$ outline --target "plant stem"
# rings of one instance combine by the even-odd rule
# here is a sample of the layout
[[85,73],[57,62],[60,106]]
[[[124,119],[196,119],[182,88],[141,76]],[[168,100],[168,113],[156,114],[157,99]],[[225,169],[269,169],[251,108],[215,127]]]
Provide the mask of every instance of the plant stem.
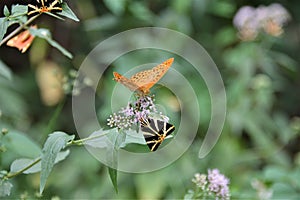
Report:
[[64,106],[66,101],[66,97],[65,96],[63,100],[61,100],[61,101],[58,105],[50,119],[47,128],[46,126],[45,134],[49,134],[51,132],[55,125],[62,110]]
[[39,158],[32,163],[19,171],[14,173],[9,173],[6,177],[7,179],[12,178],[20,174],[29,169],[33,166],[40,162],[41,160],[41,158]]
[[40,16],[40,14],[39,14],[37,15],[36,15],[32,17],[25,23],[21,25],[16,29],[8,35],[0,42],[0,46],[1,46],[14,36],[18,33],[28,25],[36,19],[36,18]]
[[106,132],[102,133],[104,134],[89,137],[77,140],[74,140],[67,143],[67,146],[74,145],[83,145],[85,141],[87,141],[99,138],[104,136],[108,134],[110,132],[108,131]]

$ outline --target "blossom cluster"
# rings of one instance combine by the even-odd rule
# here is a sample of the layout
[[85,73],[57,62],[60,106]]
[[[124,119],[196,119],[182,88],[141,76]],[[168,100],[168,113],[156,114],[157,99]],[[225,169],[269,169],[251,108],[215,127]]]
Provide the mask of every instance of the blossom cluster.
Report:
[[222,199],[227,199],[229,196],[229,189],[228,185],[229,183],[229,179],[224,176],[224,175],[220,173],[218,169],[214,169],[210,170],[209,168],[207,177],[208,179],[208,189],[210,193],[214,194],[218,197]]
[[263,31],[268,34],[274,36],[278,36],[282,34],[283,30],[282,28],[285,23],[287,23],[290,18],[290,15],[286,9],[281,5],[277,3],[274,3],[268,6],[260,6],[256,8],[249,6],[244,6],[238,10],[233,20],[234,26],[239,30],[239,34],[242,40],[252,40],[256,38],[258,34]]
[[225,200],[230,198],[229,183],[230,183],[229,179],[222,174],[220,172],[218,169],[208,169],[208,171],[207,175],[205,174],[196,173],[193,178],[192,181],[195,185],[196,187],[195,191],[189,191],[189,195],[188,193],[185,197],[185,199],[187,199],[204,198],[209,197],[215,197],[215,199],[220,199]]
[[128,129],[132,127],[132,125],[136,124],[137,123],[142,119],[148,118],[147,117],[151,114],[159,114],[162,119],[167,122],[168,118],[157,111],[154,102],[155,101],[154,96],[139,96],[137,100],[135,102],[131,103],[129,102],[127,106],[116,113],[113,113],[107,120],[107,125],[111,127],[115,127],[124,129]]

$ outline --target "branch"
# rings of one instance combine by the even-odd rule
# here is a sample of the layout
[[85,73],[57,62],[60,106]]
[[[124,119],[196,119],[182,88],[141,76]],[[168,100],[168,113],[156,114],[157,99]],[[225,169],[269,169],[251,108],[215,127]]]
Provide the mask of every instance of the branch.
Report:
[[7,36],[0,42],[0,46],[1,46],[14,36],[18,33],[28,25],[32,22],[38,17],[41,15],[39,14],[37,15],[36,15],[32,17],[25,23],[21,25]]

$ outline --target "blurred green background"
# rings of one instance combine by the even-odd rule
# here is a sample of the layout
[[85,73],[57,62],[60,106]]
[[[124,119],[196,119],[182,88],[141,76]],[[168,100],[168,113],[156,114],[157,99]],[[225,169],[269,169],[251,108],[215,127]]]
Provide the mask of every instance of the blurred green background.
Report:
[[[0,60],[12,70],[13,76],[11,81],[0,77],[0,128],[22,132],[41,147],[50,131],[59,130],[72,134],[76,134],[72,116],[71,97],[58,90],[52,91],[49,84],[54,78],[44,75],[54,68],[63,76],[72,76],[72,70],[79,68],[86,55],[100,42],[111,36],[132,28],[151,26],[169,28],[186,34],[200,43],[212,57],[222,75],[227,94],[227,117],[222,134],[213,150],[203,159],[198,159],[198,152],[210,119],[210,100],[203,81],[190,76],[190,82],[196,90],[196,95],[205,100],[199,101],[202,120],[197,137],[187,152],[173,164],[159,171],[145,174],[132,174],[120,172],[118,177],[119,193],[116,194],[109,178],[106,167],[96,160],[82,147],[71,147],[71,153],[67,159],[56,165],[47,183],[43,198],[94,199],[102,198],[125,199],[152,199],[183,198],[184,194],[192,187],[191,179],[196,172],[206,173],[207,169],[217,168],[230,179],[230,187],[232,199],[259,199],[259,192],[266,188],[273,191],[273,199],[295,199],[300,196],[300,103],[300,70],[299,66],[300,36],[300,1],[278,1],[290,12],[291,21],[284,28],[284,33],[279,37],[264,35],[253,41],[241,41],[237,35],[238,31],[233,25],[233,17],[239,8],[246,5],[256,7],[260,5],[269,5],[275,1],[231,0],[104,0],[66,1],[81,21],[77,23],[69,20],[61,21],[45,15],[36,22],[41,27],[49,28],[57,41],[75,55],[71,61],[41,39],[35,40],[29,51],[22,54],[12,47],[0,46]],[[106,96],[116,83],[112,79],[112,72],[119,69],[116,65],[105,72],[104,80],[99,85],[96,102],[100,123],[105,124],[107,118],[111,112],[109,100]],[[39,187],[39,174],[34,175],[21,175],[12,179],[13,186],[11,198],[29,197],[34,199]],[[8,170],[10,163],[21,154],[10,150],[1,153],[1,169]],[[51,130],[47,130],[48,124],[63,101],[63,107]],[[169,95],[158,89],[161,102],[175,102]],[[135,66],[136,62],[124,59],[121,65],[128,66]],[[15,4],[19,1],[1,1],[1,12],[4,5]],[[262,183],[261,189],[254,188],[252,183],[256,180]],[[169,117],[174,118],[177,126],[176,109]],[[156,63],[163,60],[158,57]],[[137,53],[136,60],[140,59]]]

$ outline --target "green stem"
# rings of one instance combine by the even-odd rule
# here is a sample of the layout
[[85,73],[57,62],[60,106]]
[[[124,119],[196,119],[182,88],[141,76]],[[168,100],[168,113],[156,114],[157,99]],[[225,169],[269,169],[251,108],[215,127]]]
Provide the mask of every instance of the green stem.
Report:
[[6,174],[8,175],[4,177],[8,179],[11,178],[12,178],[20,174],[29,169],[41,161],[41,158],[39,158],[32,163],[19,171],[14,173],[13,173]]
[[48,134],[51,132],[52,132],[52,130],[64,106],[66,101],[66,96],[59,104],[55,110],[50,120],[46,129],[45,133]]
[[36,15],[32,17],[25,23],[21,25],[16,29],[8,35],[0,42],[0,46],[1,46],[5,43],[10,39],[13,37],[28,25],[32,22],[38,17],[41,15],[39,14],[37,15]]
[[86,138],[85,138],[78,140],[73,140],[67,143],[67,146],[75,145],[79,145],[80,146],[84,144],[84,142],[95,139],[102,137],[108,134],[110,132],[106,132],[100,135],[93,136]]

